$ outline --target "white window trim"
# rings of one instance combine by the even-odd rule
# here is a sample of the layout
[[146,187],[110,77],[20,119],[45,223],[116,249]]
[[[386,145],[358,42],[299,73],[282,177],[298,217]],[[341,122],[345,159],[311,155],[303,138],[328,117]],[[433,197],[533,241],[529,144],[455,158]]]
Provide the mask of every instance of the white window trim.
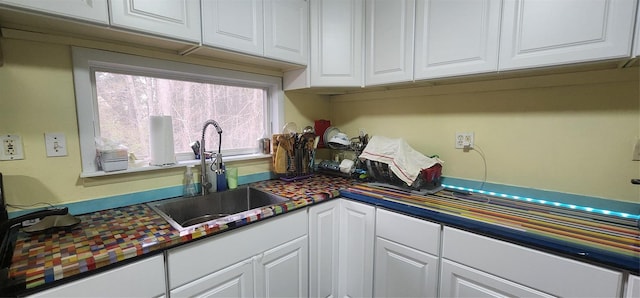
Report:
[[[167,78],[185,79],[190,80],[199,79],[206,81],[228,82],[234,85],[245,84],[249,86],[265,88],[270,99],[268,108],[271,118],[270,127],[267,127],[267,135],[277,132],[284,123],[284,97],[282,89],[282,78],[278,77],[236,71],[138,56],[127,54],[84,48],[72,47],[73,74],[75,89],[82,168],[81,177],[92,177],[124,173],[163,169],[168,167],[147,166],[114,172],[107,172],[99,171],[95,162],[96,147],[94,138],[99,135],[98,118],[98,109],[96,100],[95,79],[91,74],[93,69],[99,69],[122,70],[127,72],[138,71],[147,75],[154,74]],[[269,157],[269,155],[259,154],[251,154],[224,159],[228,161],[252,159]],[[199,164],[199,161],[181,161],[171,167],[178,167],[190,164]]]

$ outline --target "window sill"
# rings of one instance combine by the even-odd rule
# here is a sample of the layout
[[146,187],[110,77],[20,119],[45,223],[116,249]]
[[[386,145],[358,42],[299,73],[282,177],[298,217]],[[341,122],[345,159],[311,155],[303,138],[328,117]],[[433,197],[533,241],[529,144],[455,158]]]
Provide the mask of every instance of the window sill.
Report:
[[[190,160],[178,161],[176,164],[164,166],[155,166],[147,165],[138,167],[134,167],[124,170],[108,172],[101,171],[91,172],[83,172],[80,174],[80,178],[90,178],[97,177],[118,175],[123,174],[144,172],[168,169],[184,167],[188,165],[200,165],[202,161],[193,159],[195,160]],[[270,158],[273,156],[269,154],[263,154],[258,154],[241,155],[231,156],[226,156],[222,158],[225,163],[229,162],[240,161],[263,159]]]

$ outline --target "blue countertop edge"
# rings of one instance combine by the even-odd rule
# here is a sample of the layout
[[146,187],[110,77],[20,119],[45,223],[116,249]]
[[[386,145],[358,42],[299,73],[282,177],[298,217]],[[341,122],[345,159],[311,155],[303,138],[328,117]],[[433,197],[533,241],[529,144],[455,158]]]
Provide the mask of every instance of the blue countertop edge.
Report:
[[350,192],[347,190],[341,190],[340,193],[342,197],[381,207],[387,208],[399,212],[418,217],[423,219],[430,220],[449,226],[510,242],[528,247],[562,254],[579,260],[592,262],[628,271],[637,275],[640,274],[640,257],[625,256],[608,251],[592,247],[585,246],[569,242],[524,232],[457,216],[443,213],[429,209],[371,197]]

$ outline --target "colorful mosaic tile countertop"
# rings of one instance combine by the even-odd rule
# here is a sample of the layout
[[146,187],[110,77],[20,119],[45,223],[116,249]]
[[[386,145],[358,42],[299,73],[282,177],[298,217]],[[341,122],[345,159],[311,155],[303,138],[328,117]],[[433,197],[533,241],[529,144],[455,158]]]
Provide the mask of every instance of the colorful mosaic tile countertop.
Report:
[[[52,232],[30,235],[22,231],[18,232],[9,274],[13,286],[19,289],[30,289],[132,258],[166,249],[205,236],[221,232],[228,229],[232,226],[236,227],[309,205],[316,202],[339,196],[339,190],[353,185],[353,180],[336,177],[314,176],[307,179],[294,182],[272,180],[255,183],[250,185],[294,200],[275,206],[263,208],[251,217],[233,223],[207,226],[183,236],[160,216],[145,204],[139,204],[96,212],[77,216],[82,222],[70,231],[63,230]],[[0,285],[0,294],[3,289],[9,285]]]
[[610,212],[597,213],[579,211],[575,206],[564,209],[552,204],[540,204],[527,199],[518,200],[495,195],[459,192],[446,189],[432,195],[420,195],[409,192],[376,185],[361,184],[342,190],[341,194],[345,197],[388,208],[470,231],[541,249],[554,251],[580,259],[592,261],[640,274],[640,231],[637,215],[615,216]]

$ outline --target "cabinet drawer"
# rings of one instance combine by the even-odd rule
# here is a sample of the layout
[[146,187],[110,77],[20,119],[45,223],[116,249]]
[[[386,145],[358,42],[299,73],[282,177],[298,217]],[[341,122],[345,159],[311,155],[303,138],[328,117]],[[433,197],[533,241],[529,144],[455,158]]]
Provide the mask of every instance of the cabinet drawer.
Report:
[[205,239],[168,251],[169,285],[172,289],[251,257],[272,248],[307,234],[308,220],[306,209],[301,209],[286,214],[218,235]]
[[377,209],[376,218],[376,235],[383,238],[411,247],[415,249],[435,255],[439,255],[440,239],[440,225],[434,223],[382,209]]
[[622,273],[614,271],[562,257],[502,241],[451,228],[445,226],[443,238],[443,258],[448,259],[511,281],[557,296],[570,297],[619,297],[622,278]]
[[164,260],[162,255],[157,255],[101,273],[94,274],[85,278],[37,293],[28,297],[90,297],[94,296],[109,297],[158,297],[165,294],[165,281]]

